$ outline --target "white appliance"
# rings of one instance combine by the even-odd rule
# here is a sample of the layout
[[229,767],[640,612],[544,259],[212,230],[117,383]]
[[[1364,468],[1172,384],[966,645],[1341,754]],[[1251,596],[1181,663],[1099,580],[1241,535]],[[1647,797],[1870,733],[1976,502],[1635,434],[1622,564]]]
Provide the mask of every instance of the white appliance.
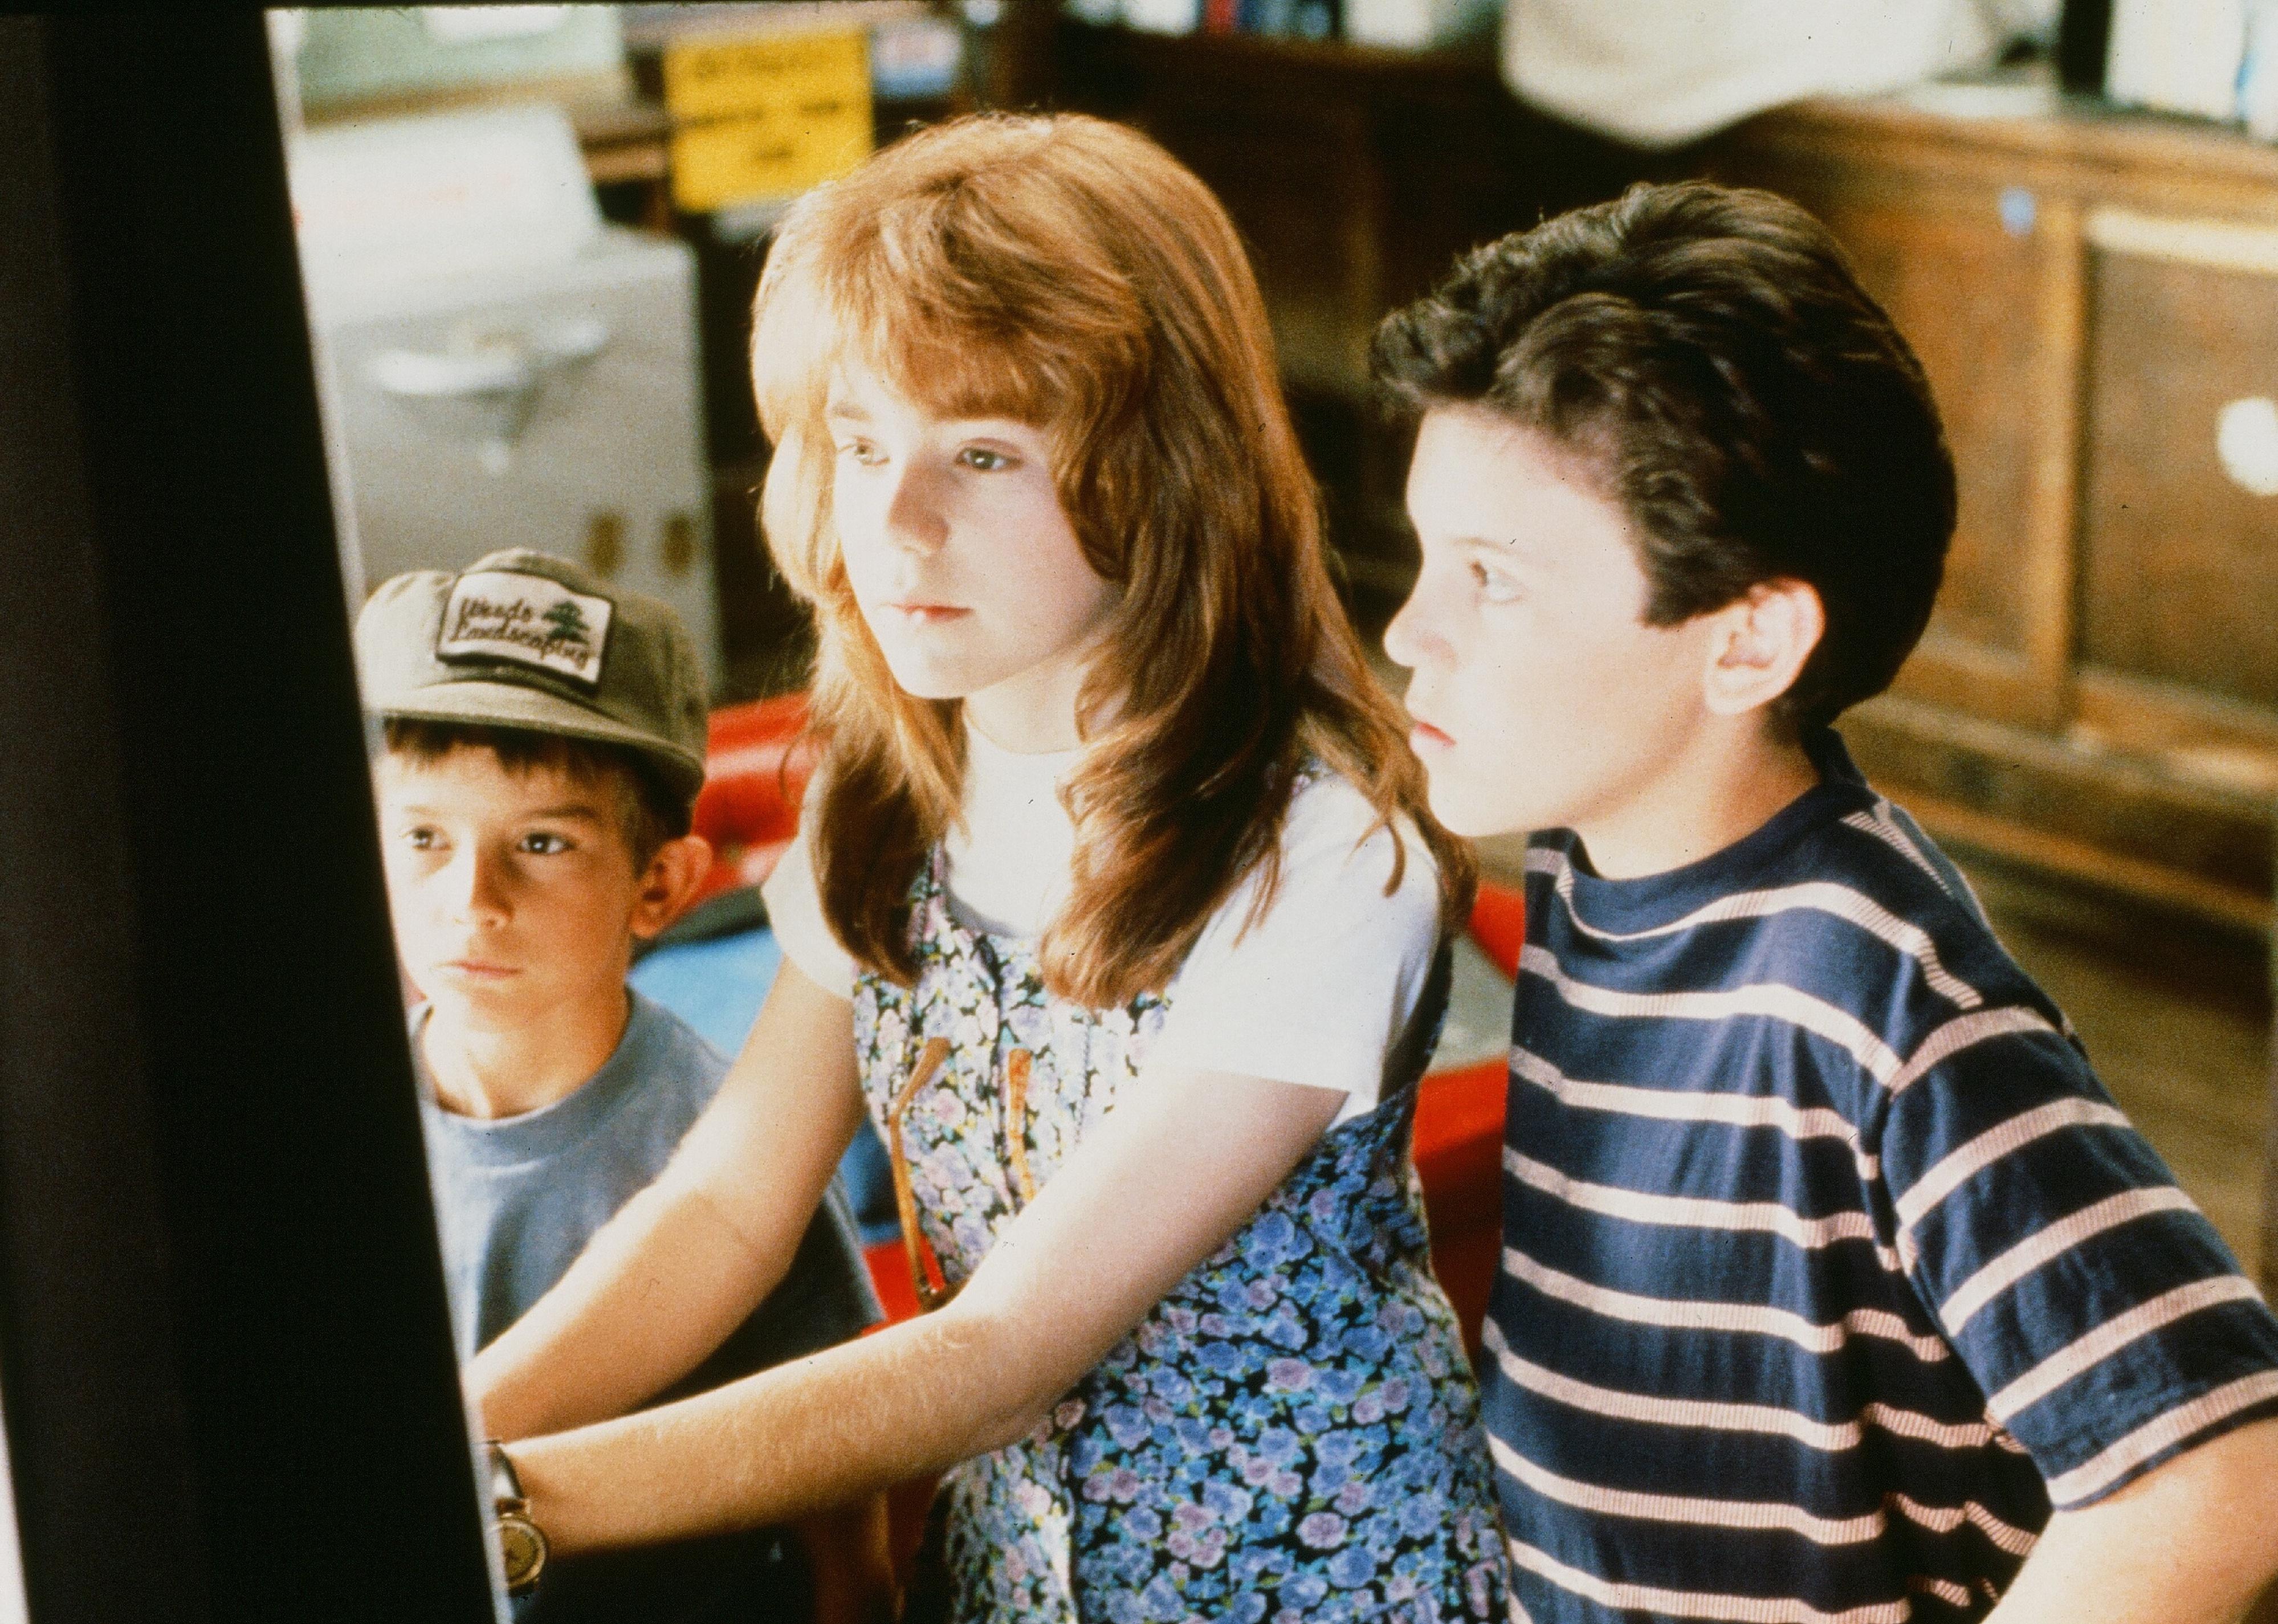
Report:
[[457,568],[497,548],[518,545],[581,560],[606,577],[666,599],[686,621],[717,686],[720,644],[700,403],[693,256],[684,243],[602,224],[573,131],[557,109],[534,106],[318,127],[291,143],[292,188],[313,332],[327,374],[328,418],[365,584],[417,568]]

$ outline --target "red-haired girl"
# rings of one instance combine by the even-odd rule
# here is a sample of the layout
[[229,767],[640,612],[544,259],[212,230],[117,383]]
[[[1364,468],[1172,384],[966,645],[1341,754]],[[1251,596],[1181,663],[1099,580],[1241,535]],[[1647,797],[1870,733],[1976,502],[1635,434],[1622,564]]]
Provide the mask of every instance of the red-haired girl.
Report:
[[[925,1471],[944,1474],[933,1542],[951,1615],[961,1620],[1481,1620],[1503,1614],[1502,1557],[1475,1393],[1454,1318],[1432,1275],[1408,1145],[1416,1091],[1444,1000],[1443,939],[1467,904],[1471,865],[1430,817],[1397,709],[1373,682],[1326,577],[1315,501],[1279,392],[1264,308],[1230,223],[1206,187],[1143,136],[1094,119],[990,118],[916,133],[797,206],[780,231],[758,296],[754,379],[775,455],[763,505],[771,549],[821,626],[814,709],[825,750],[803,829],[767,892],[787,963],[729,1080],[661,1182],[626,1208],[553,1293],[475,1361],[470,1385],[518,1471],[531,1520],[560,1548],[627,1544],[791,1517]],[[921,1292],[938,1311],[699,1398],[610,1421],[694,1366],[776,1278],[866,1106],[891,1143]]]

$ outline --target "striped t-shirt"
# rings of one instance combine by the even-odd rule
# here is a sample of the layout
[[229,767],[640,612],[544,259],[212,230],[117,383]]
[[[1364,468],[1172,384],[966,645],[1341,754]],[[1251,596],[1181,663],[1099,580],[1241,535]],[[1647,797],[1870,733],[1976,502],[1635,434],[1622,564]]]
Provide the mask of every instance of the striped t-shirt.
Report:
[[2195,1442],[2278,1410],[2278,1326],[2219,1239],[2094,1078],[2061,1015],[2002,950],[1959,875],[1907,817],[1866,786],[1831,731],[1808,740],[1823,782],[1751,836],[1695,865],[1637,881],[1597,878],[1569,834],[1538,837],[1528,852],[1528,928],[1516,1003],[1505,1161],[1505,1250],[1487,1329],[1487,1420],[1511,1555],[1515,1618],[1548,1624],[1650,1615],[1769,1624],[1863,1624],[1982,1616],[2014,1574],[2052,1509],[2087,1505]]

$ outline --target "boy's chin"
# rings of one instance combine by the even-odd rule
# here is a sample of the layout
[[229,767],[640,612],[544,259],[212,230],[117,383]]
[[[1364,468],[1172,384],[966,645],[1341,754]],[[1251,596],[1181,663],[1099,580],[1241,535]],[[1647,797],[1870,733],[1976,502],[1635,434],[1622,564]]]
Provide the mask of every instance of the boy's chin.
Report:
[[1434,776],[1429,782],[1426,799],[1434,818],[1450,833],[1463,838],[1475,840],[1528,833],[1538,826],[1515,808],[1487,797],[1466,792],[1464,788]]
[[536,1018],[527,1007],[527,995],[518,997],[505,989],[466,988],[440,980],[423,991],[430,1010],[430,1019],[467,1031],[509,1030],[531,1025]]

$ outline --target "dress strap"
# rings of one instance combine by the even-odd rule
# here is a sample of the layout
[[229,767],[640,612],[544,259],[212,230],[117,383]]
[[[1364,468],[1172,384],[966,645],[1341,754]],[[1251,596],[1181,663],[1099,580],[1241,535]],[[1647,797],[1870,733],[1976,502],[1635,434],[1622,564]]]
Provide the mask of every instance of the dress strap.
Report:
[[1443,930],[1440,936],[1427,979],[1406,1025],[1387,1058],[1380,1100],[1392,1100],[1421,1080],[1436,1049],[1449,1003],[1452,986],[1453,950],[1451,937]]

